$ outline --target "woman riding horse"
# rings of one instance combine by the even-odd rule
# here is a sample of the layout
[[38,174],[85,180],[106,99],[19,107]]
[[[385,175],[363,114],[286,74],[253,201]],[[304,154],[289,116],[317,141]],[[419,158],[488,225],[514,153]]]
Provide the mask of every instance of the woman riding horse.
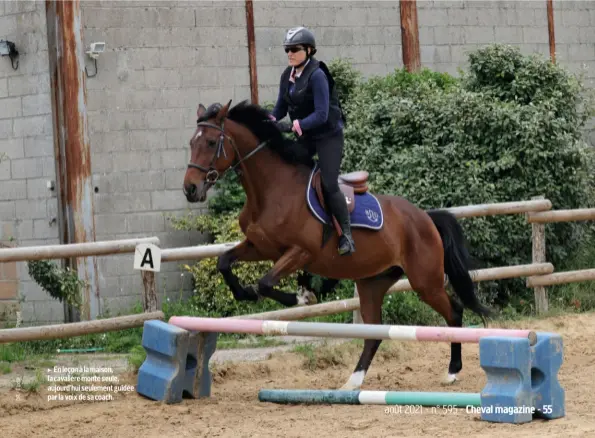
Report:
[[334,81],[326,65],[313,57],[316,52],[316,44],[314,34],[305,26],[289,29],[285,36],[284,45],[289,65],[281,75],[280,86],[277,101],[272,113],[272,120],[280,120],[288,114],[292,122],[290,129],[298,135],[298,145],[318,154],[322,183],[331,213],[338,221],[342,234],[339,239],[338,249],[339,255],[348,255],[356,251],[351,231],[350,217],[345,198],[338,185],[338,180],[344,145],[343,125],[344,119]]

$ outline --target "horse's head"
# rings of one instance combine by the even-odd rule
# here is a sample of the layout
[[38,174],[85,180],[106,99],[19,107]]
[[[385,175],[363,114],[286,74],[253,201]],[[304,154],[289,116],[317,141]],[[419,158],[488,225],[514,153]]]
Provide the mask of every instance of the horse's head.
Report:
[[184,194],[189,202],[205,202],[208,191],[225,171],[229,169],[236,157],[236,149],[232,139],[225,131],[224,124],[231,103],[231,99],[224,107],[219,104],[211,105],[208,110],[200,103],[197,112],[197,127],[190,141],[190,160],[184,180]]

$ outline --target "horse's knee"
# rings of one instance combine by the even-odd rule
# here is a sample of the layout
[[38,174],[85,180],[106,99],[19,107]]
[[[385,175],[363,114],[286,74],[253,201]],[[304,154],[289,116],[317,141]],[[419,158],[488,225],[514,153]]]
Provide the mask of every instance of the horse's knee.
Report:
[[228,271],[230,268],[231,263],[230,260],[229,256],[227,254],[223,254],[218,258],[217,263],[217,270],[222,273]]

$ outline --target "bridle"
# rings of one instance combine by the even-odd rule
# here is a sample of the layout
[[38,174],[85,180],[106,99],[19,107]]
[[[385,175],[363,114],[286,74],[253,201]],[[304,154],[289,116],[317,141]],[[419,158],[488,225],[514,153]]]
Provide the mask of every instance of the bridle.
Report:
[[[267,143],[267,141],[261,143],[253,150],[244,157],[242,158],[232,138],[225,133],[223,120],[220,126],[207,122],[198,122],[196,126],[203,126],[216,129],[220,132],[217,148],[213,157],[207,168],[200,165],[196,164],[191,161],[188,164],[188,168],[194,168],[206,173],[206,181],[213,186],[228,170],[235,170],[238,165],[250,157],[264,147]],[[225,139],[228,139],[233,148],[236,155],[239,159],[236,163],[224,170],[222,174],[214,167],[215,162],[223,155],[227,159],[227,155],[225,149]]]

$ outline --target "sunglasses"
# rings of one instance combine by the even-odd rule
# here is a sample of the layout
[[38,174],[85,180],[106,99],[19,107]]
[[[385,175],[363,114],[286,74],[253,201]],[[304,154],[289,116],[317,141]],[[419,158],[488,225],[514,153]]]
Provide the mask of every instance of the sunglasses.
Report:
[[285,48],[285,53],[290,53],[288,52],[295,53],[296,53],[302,50],[305,50],[301,47],[288,47],[290,48]]

